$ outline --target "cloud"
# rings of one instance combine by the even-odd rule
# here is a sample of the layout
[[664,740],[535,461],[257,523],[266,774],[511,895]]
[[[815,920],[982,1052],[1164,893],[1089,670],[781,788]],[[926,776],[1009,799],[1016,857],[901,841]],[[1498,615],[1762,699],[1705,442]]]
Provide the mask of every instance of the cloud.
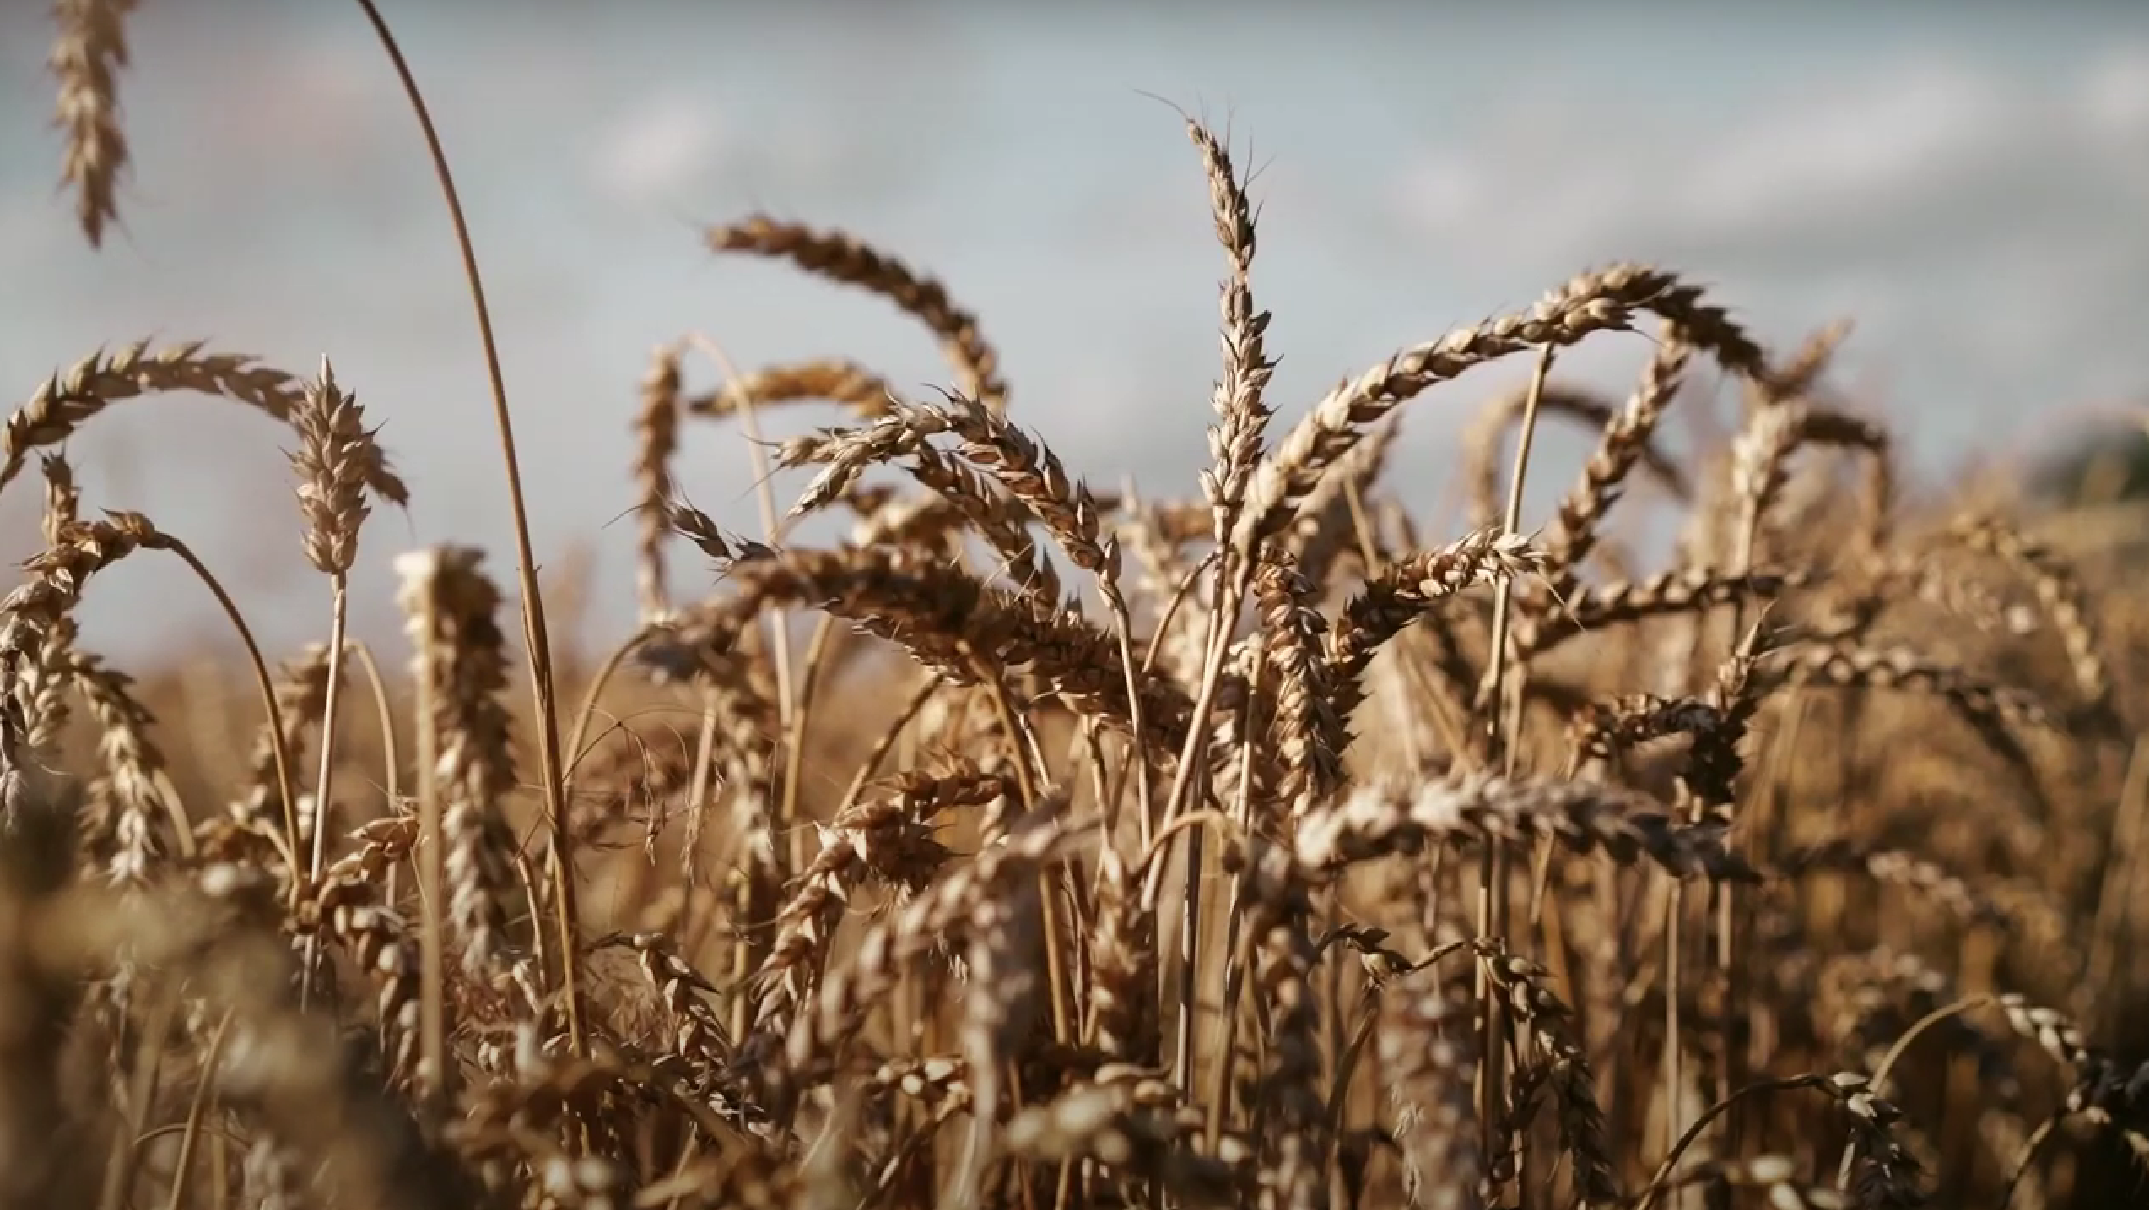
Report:
[[2088,222],[2119,225],[2141,202],[2139,156],[2114,154],[2149,133],[2149,47],[2114,51],[2069,82],[2041,85],[1971,62],[1927,56],[1878,63],[1861,78],[1824,78],[1744,106],[1662,108],[1643,113],[1568,97],[1517,112],[1473,138],[1422,149],[1398,180],[1394,206],[1408,228],[1468,255],[1512,256],[1518,245],[1564,261],[1630,254],[1804,271],[1881,255],[1895,257],[1960,246],[1966,233],[2006,234],[2032,225],[2060,233]]
[[194,135],[183,141],[192,155],[212,154],[220,165],[252,165],[252,172],[314,170],[347,158],[352,144],[373,140],[403,104],[395,81],[372,38],[349,36],[362,30],[292,12],[235,13],[222,6],[210,12],[172,13],[147,5],[129,29],[134,56],[120,85],[130,127],[139,126],[147,142],[152,132],[179,128]]
[[1858,332],[1844,359],[1846,380],[1880,374],[1884,401],[1930,468],[1989,441],[1993,434],[2080,400],[2120,397],[2148,386],[2127,324],[2149,301],[2136,266],[2149,262],[2149,156],[2149,43],[2123,43],[2086,51],[2038,76],[2000,58],[1947,57],[1926,49],[1820,75],[1808,74],[1772,95],[1729,90],[1717,107],[1552,95],[1444,143],[1423,146],[1398,176],[1391,201],[1405,240],[1431,247],[1461,277],[1529,272],[1548,280],[1609,259],[1635,259],[1670,265],[1715,289],[1767,343],[1787,343],[1832,316],[1854,316]]
[[1954,64],[1908,64],[1875,81],[1817,98],[1799,98],[1791,107],[1735,129],[1728,137],[1697,147],[1695,156],[1673,167],[1673,188],[1654,200],[1667,205],[1667,215],[1700,237],[1733,240],[1756,233],[1838,228],[1892,219],[1931,197],[1970,184],[1993,163],[1994,154],[2019,141],[2021,113],[1987,80]]
[[599,190],[618,200],[637,206],[679,201],[726,149],[726,133],[716,105],[705,97],[682,93],[663,93],[646,98],[617,120],[599,141],[592,170]]
[[2149,42],[2112,48],[2083,74],[2076,92],[2080,113],[2088,132],[2103,140],[2109,155],[2108,168],[2129,183],[2138,198],[2149,198],[2149,155],[2143,155],[2143,147],[2149,147]]

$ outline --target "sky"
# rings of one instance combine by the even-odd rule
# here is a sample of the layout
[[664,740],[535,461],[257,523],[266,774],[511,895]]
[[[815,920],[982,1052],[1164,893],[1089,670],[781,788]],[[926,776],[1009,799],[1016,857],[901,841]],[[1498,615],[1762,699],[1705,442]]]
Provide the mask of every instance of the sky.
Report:
[[[690,332],[708,333],[745,366],[836,354],[869,364],[915,395],[952,381],[930,338],[886,303],[759,260],[709,255],[698,230],[757,212],[851,231],[941,278],[1001,350],[1017,417],[1093,484],[1188,495],[1205,457],[1221,274],[1199,163],[1172,104],[1226,129],[1262,208],[1253,286],[1280,363],[1269,396],[1280,432],[1331,385],[1405,346],[1528,303],[1580,269],[1632,259],[1680,270],[1777,348],[1841,317],[1856,322],[1835,381],[1895,424],[1913,469],[1929,475],[2042,447],[2087,417],[2149,397],[2149,4],[1325,4],[701,3],[381,2],[433,109],[469,214],[501,344],[541,559],[594,558],[587,639],[617,639],[633,618],[629,416],[652,348]],[[91,252],[60,189],[43,5],[0,5],[0,274],[13,304],[0,331],[0,372],[24,401],[49,374],[104,346],[197,338],[309,375],[328,354],[412,486],[412,510],[380,514],[364,538],[354,588],[361,635],[393,637],[393,555],[426,542],[474,542],[511,588],[513,549],[480,349],[443,204],[394,75],[356,4],[145,0],[131,20],[121,105],[135,163],[120,192],[121,228]],[[284,430],[228,403],[176,396],[116,408],[70,444],[92,507],[141,508],[229,580],[274,654],[325,632],[327,590],[301,557]],[[87,641],[118,658],[155,663],[221,639],[215,606],[174,567],[126,567],[89,594]],[[1484,401],[1527,369],[1489,369],[1413,403],[1391,482],[1426,508],[1451,495],[1458,434]],[[691,429],[677,472],[687,496],[735,529],[758,530],[748,450],[730,426]],[[1602,337],[1560,363],[1561,377],[1622,393],[1649,353],[1642,336]],[[34,548],[35,476],[0,497],[0,559]],[[1569,480],[1587,446],[1553,440],[1540,457],[1548,492]],[[810,407],[767,420],[774,437],[840,418]],[[685,554],[673,580],[688,589],[706,572]],[[692,360],[689,385],[715,386],[717,369]]]

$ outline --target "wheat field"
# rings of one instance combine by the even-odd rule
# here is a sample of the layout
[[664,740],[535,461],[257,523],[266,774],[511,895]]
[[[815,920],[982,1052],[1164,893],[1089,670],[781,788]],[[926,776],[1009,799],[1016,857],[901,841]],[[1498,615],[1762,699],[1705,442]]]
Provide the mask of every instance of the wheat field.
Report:
[[[1831,360],[1852,329],[1826,316],[1795,346],[1764,348],[1711,293],[1671,268],[1617,263],[1582,270],[1529,307],[1416,344],[1278,416],[1256,274],[1255,204],[1225,142],[1191,118],[1188,181],[1205,180],[1224,268],[1208,469],[1177,497],[1098,489],[1028,427],[982,322],[930,274],[845,232],[759,214],[705,232],[709,255],[768,258],[899,307],[940,343],[948,380],[923,398],[846,359],[740,368],[700,336],[655,350],[632,412],[640,625],[593,651],[551,639],[571,588],[540,589],[480,272],[422,95],[371,0],[360,1],[407,88],[465,256],[515,506],[517,549],[384,551],[366,521],[410,495],[333,360],[286,370],[208,343],[115,342],[52,374],[0,428],[0,490],[43,482],[44,538],[0,607],[0,1208],[1220,1208],[2120,1207],[2149,1197],[2149,979],[2128,957],[2149,916],[2149,747],[2139,721],[2149,645],[2130,515],[2098,523],[1990,481],[1912,496],[1890,431],[1831,388]],[[286,426],[304,557],[334,593],[315,645],[263,652],[238,601],[178,534],[81,497],[65,447],[114,406],[178,392],[231,400]],[[72,615],[103,571],[132,557],[184,563],[245,644],[219,713],[163,672],[136,680],[97,657]],[[127,148],[117,109],[131,0],[60,0],[52,55],[69,193],[92,246],[114,221]],[[1426,533],[1383,475],[1408,404],[1507,358],[1531,364],[1527,388],[1487,400],[1454,477],[1469,497],[1466,529]],[[725,532],[674,484],[682,424],[729,425],[801,489],[789,505],[760,477],[761,532]],[[363,554],[394,565],[408,642],[392,653],[350,639],[348,576]],[[1607,399],[1561,380],[1563,350],[1624,331],[1647,336],[1630,395]],[[1737,397],[1733,439],[1674,459],[1657,430],[1714,389]],[[763,447],[758,410],[839,404],[848,422]],[[1652,507],[1678,528],[1669,562],[1645,567],[1622,526]],[[1534,437],[1555,425],[1594,435],[1580,468],[1532,466]],[[1524,486],[1569,477],[1549,518],[1526,517]],[[825,546],[794,540],[805,517],[840,520]]]

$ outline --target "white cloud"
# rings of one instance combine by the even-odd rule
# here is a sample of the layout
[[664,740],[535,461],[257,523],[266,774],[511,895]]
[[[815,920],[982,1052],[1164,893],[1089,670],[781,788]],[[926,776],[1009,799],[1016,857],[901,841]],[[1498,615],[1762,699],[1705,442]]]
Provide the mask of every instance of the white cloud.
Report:
[[593,169],[600,190],[632,205],[677,201],[723,152],[726,132],[716,106],[707,98],[677,92],[649,97],[618,121],[601,137]]
[[1885,78],[1845,90],[1822,86],[1792,100],[1791,106],[1701,145],[1684,165],[1674,165],[1674,188],[1660,198],[1682,222],[1731,238],[1789,222],[1803,226],[1871,222],[1878,211],[1914,207],[1935,192],[1951,189],[1991,165],[1994,153],[2019,135],[2019,110],[1991,81],[1955,66],[1915,63],[1891,70]]
[[[235,51],[219,42],[185,43],[170,53],[146,31],[140,36],[152,50],[138,52],[157,67],[150,55],[168,53],[188,57],[186,74],[173,80],[184,88],[179,102],[199,104],[202,112],[191,116],[214,130],[214,138],[194,139],[194,150],[258,162],[264,157],[333,162],[355,142],[376,138],[403,104],[393,76],[383,69],[378,47],[352,37],[298,39],[244,59],[246,70],[230,70]],[[122,101],[137,107],[158,105],[161,79],[145,67],[143,83]]]
[[1456,275],[1528,272],[1547,281],[1587,264],[1630,258],[1669,265],[1714,288],[1768,344],[1794,342],[1805,329],[1841,315],[1858,321],[1844,371],[1884,370],[1880,394],[1906,425],[1920,456],[1944,460],[1989,441],[1994,431],[2078,400],[2139,394],[2146,384],[2127,321],[2149,303],[2135,266],[2149,262],[2149,74],[2149,43],[2103,46],[2042,77],[1998,59],[1939,58],[1928,52],[1812,75],[1813,82],[1770,95],[1729,90],[1717,106],[1588,103],[1550,96],[1418,153],[1399,173],[1392,202],[1406,238],[1438,256]]
[[1430,230],[1449,231],[1465,228],[1485,214],[1499,172],[1482,158],[1455,147],[1428,148],[1404,168],[1400,204],[1411,222]]
[[2149,170],[2149,155],[2143,152],[2149,145],[2149,42],[2112,48],[2082,76],[2077,91],[2082,113],[2091,129],[2110,141],[2114,150],[2123,153],[2122,166],[2132,166],[2138,173]]
[[2144,156],[2113,154],[2149,138],[2149,48],[2112,52],[2077,74],[2071,86],[2040,86],[1971,64],[1930,58],[1879,63],[1862,80],[1831,76],[1756,104],[1633,110],[1571,103],[1496,121],[1467,141],[1423,149],[1400,176],[1394,205],[1408,227],[1462,253],[1509,257],[1519,245],[1561,262],[1615,255],[1647,255],[1813,269],[1821,261],[1910,254],[1973,230],[2007,233],[2046,223],[2059,233],[2092,221],[2117,221],[2121,193],[2142,177]]

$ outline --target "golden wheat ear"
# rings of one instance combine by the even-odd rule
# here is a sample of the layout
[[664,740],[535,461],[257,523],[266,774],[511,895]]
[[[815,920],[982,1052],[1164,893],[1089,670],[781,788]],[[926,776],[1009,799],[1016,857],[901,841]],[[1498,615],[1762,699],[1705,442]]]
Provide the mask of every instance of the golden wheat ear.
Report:
[[55,123],[66,135],[62,180],[75,193],[78,222],[91,248],[100,248],[106,225],[117,218],[115,191],[118,179],[129,163],[129,152],[120,121],[116,76],[128,61],[123,19],[135,6],[135,0],[59,0],[52,8],[56,29],[46,66],[59,83]]

